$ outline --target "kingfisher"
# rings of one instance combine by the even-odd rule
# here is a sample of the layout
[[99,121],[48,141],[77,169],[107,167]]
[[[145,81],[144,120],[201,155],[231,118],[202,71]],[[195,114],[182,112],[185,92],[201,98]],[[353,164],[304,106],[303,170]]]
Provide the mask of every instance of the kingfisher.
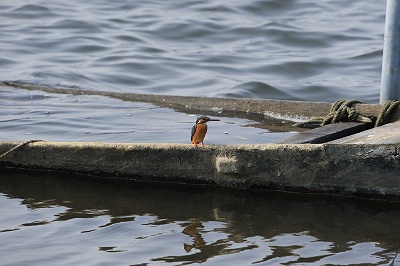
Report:
[[191,136],[191,141],[193,145],[197,147],[197,144],[202,143],[202,146],[204,146],[204,139],[207,132],[207,122],[212,121],[221,121],[217,119],[212,119],[206,116],[201,116],[196,119],[196,124],[192,127]]

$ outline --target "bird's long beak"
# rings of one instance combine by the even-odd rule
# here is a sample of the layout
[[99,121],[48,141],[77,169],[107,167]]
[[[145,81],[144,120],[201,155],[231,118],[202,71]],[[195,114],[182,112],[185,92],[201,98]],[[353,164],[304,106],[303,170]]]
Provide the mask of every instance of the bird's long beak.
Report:
[[210,119],[207,121],[221,121],[218,119]]

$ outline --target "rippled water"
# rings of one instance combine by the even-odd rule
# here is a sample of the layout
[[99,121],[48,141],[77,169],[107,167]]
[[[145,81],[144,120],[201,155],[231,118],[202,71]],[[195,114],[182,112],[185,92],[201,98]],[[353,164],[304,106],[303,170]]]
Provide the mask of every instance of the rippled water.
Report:
[[[340,98],[354,98],[368,102],[378,103],[384,26],[385,1],[308,1],[280,0],[258,1],[217,0],[211,1],[135,1],[121,0],[115,1],[93,0],[89,1],[41,0],[17,1],[0,1],[0,66],[0,81],[19,81],[41,85],[130,93],[143,93],[219,97],[244,97],[333,102]],[[0,110],[4,139],[11,140],[41,139],[63,141],[68,140],[140,142],[188,142],[188,131],[195,119],[186,117],[173,111],[136,103],[123,103],[104,97],[78,97],[73,99],[80,104],[71,103],[71,97],[6,88],[0,91],[0,103],[8,108]],[[219,135],[214,141],[209,133],[211,143],[219,144],[266,143],[285,137],[272,134],[268,131],[242,127],[255,122],[225,119],[225,123],[214,124]],[[171,124],[180,128],[184,133],[170,132]],[[127,114],[134,114],[135,123],[127,118]],[[240,132],[231,138],[224,133]],[[144,112],[131,112],[139,108]]]
[[138,1],[120,0],[116,1],[94,0],[88,1],[44,0],[10,1],[5,0],[0,3],[0,27],[1,33],[0,80],[18,80],[40,84],[74,86],[96,90],[219,97],[245,97],[331,101],[338,98],[354,98],[371,102],[378,102],[379,94],[385,11],[386,1],[366,0],[343,1],[279,0],[260,1],[216,0],[159,1],[154,0]]
[[[8,88],[0,89],[0,104],[4,108],[0,108],[0,128],[1,140],[22,141],[33,139],[40,139],[48,141],[85,141],[145,143],[190,143],[191,128],[196,119],[196,114],[178,112],[168,108],[162,108],[149,103],[130,102],[92,95],[80,96],[44,93],[39,91],[15,91]],[[205,144],[242,144],[269,143],[292,135],[297,131],[281,132],[276,132],[263,128],[257,128],[261,123],[245,118],[227,117],[217,112],[211,115],[222,116],[220,122],[210,122],[208,133],[205,140]]]
[[200,263],[204,265],[387,265],[397,265],[400,261],[397,257],[399,250],[400,231],[399,227],[400,215],[398,203],[379,202],[329,197],[319,195],[309,196],[290,194],[264,193],[253,191],[237,191],[200,187],[186,187],[130,183],[41,174],[27,175],[21,173],[5,172],[0,180],[0,233],[2,265],[187,265]]
[[[320,101],[331,102],[340,98],[353,98],[372,103],[379,102],[379,94],[386,1],[366,0],[341,1],[279,0],[210,0],[161,1],[95,0],[77,1],[55,0],[29,0],[19,1],[1,0],[0,5],[0,80],[100,91],[218,97],[240,97]],[[399,204],[325,197],[221,190],[212,188],[156,186],[152,184],[117,183],[52,174],[27,174],[1,171],[0,176],[0,265],[185,265],[189,264],[218,265],[392,265],[399,264]],[[190,129],[197,114],[180,112],[146,103],[126,102],[102,96],[57,94],[2,87],[0,91],[0,132],[2,140],[18,140],[39,139],[58,141],[154,142],[188,143]],[[208,144],[249,143],[267,143],[291,134],[256,128],[252,119],[225,117],[221,113],[221,121],[211,124],[206,140]]]

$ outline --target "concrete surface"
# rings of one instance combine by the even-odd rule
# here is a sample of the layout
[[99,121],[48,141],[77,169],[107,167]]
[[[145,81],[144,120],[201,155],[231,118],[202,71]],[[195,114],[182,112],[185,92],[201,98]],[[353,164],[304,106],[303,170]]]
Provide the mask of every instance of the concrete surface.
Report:
[[[184,96],[161,95],[145,94],[121,93],[75,89],[60,88],[17,82],[4,82],[0,81],[0,87],[19,88],[29,90],[40,90],[49,93],[55,93],[79,95],[100,95],[127,101],[152,103],[161,107],[170,107],[184,112],[189,110],[194,111],[200,111],[229,112],[251,114],[271,117],[284,120],[297,121],[306,121],[311,119],[323,117],[327,115],[333,102],[317,102],[295,101],[289,101],[265,99],[233,98],[190,97]],[[373,115],[378,116],[381,106],[376,104],[355,104],[356,111],[365,116]],[[400,108],[396,108],[391,121],[397,121],[400,117]],[[334,101],[339,99],[332,99]]]
[[329,142],[333,144],[348,144],[346,145],[353,144],[395,144],[400,145],[400,121],[390,123],[373,129],[364,131],[342,138]]
[[[93,143],[41,142],[31,143],[20,147],[3,156],[2,155],[20,143],[16,142],[0,142],[0,169],[12,167],[29,170],[60,171],[70,173],[112,178],[121,178],[144,181],[192,184],[209,184],[242,189],[255,188],[259,189],[317,193],[326,193],[363,196],[373,198],[391,198],[400,199],[400,132],[400,121],[323,144],[283,144],[210,146],[195,148],[191,145],[175,144],[115,144]],[[61,93],[101,95],[128,101],[148,102],[164,107],[169,107],[181,110],[212,110],[218,112],[233,112],[259,115],[292,120],[305,120],[327,115],[332,103],[301,102],[260,99],[233,99],[186,97],[176,96],[116,93],[46,87],[29,84],[0,82],[0,86],[46,91],[50,93]],[[378,115],[381,105],[357,104],[355,109],[363,115]],[[400,114],[397,107],[391,121],[398,121]]]
[[[33,170],[60,171],[70,173],[112,178],[123,178],[141,181],[194,184],[209,184],[227,187],[245,189],[253,188],[269,190],[280,190],[301,192],[326,193],[363,196],[373,198],[400,197],[400,183],[399,144],[354,144],[350,145],[336,144],[281,144],[226,146],[210,146],[195,148],[190,145],[150,144],[118,144],[34,142],[21,147],[0,158],[0,168],[11,167]],[[15,142],[0,142],[0,155],[19,144]]]
[[273,143],[280,144],[317,144],[335,140],[357,133],[364,131],[373,127],[372,123],[348,122],[343,123],[335,123],[312,129],[299,133],[287,138],[275,142]]

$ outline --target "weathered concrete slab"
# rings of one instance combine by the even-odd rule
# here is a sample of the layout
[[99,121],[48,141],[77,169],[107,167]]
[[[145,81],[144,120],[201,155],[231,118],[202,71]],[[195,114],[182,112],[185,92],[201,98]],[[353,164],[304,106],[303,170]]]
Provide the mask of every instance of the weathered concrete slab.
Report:
[[[250,188],[329,193],[351,195],[360,195],[374,198],[387,197],[400,197],[400,169],[398,144],[355,144],[351,145],[331,144],[292,144],[282,145],[278,144],[229,146],[207,146],[203,148],[195,148],[190,145],[156,144],[123,144],[75,143],[35,142],[21,147],[0,158],[0,168],[13,167],[35,170],[47,170],[114,178],[124,178],[145,181],[213,184],[221,186],[246,189]],[[19,144],[15,142],[0,142],[0,155]]]
[[316,144],[323,143],[341,138],[372,128],[373,124],[369,123],[351,122],[346,122],[344,123],[338,123],[330,124],[317,128],[305,131],[292,136],[282,140],[276,142],[274,143],[281,144]]
[[[71,173],[113,178],[123,178],[146,181],[213,184],[227,187],[244,188],[255,188],[294,191],[315,192],[365,196],[374,198],[387,197],[400,198],[400,143],[399,130],[400,122],[390,124],[323,144],[279,144],[228,146],[207,146],[203,148],[195,148],[191,145],[161,144],[124,144],[35,142],[20,147],[3,156],[2,155],[20,143],[14,142],[0,142],[0,169],[10,167],[32,170],[59,171]],[[128,101],[148,102],[164,107],[170,107],[181,111],[194,110],[198,111],[233,112],[258,115],[264,121],[266,116],[287,120],[306,120],[325,116],[329,111],[331,103],[284,101],[261,99],[234,99],[117,93],[74,89],[54,88],[14,82],[0,82],[0,86],[33,90],[40,90],[50,93],[100,95]],[[356,111],[366,116],[373,115],[378,116],[381,105],[356,104]],[[398,107],[390,121],[397,121],[400,116]]]
[[330,143],[335,144],[400,144],[400,121],[388,124],[375,128],[358,133],[347,137],[330,142]]
[[[0,87],[20,88],[30,90],[40,90],[49,93],[54,93],[80,95],[100,95],[127,101],[142,102],[152,103],[161,107],[168,107],[183,111],[207,111],[222,112],[226,113],[231,112],[267,116],[278,119],[294,121],[305,121],[326,116],[329,113],[332,103],[323,102],[289,101],[265,99],[231,98],[190,97],[184,96],[163,95],[143,94],[125,93],[63,88],[51,87],[25,83],[17,82],[8,82],[0,81]],[[356,112],[366,116],[378,116],[381,106],[377,104],[355,104]],[[398,106],[394,111],[391,121],[397,121],[400,117],[400,109]]]

